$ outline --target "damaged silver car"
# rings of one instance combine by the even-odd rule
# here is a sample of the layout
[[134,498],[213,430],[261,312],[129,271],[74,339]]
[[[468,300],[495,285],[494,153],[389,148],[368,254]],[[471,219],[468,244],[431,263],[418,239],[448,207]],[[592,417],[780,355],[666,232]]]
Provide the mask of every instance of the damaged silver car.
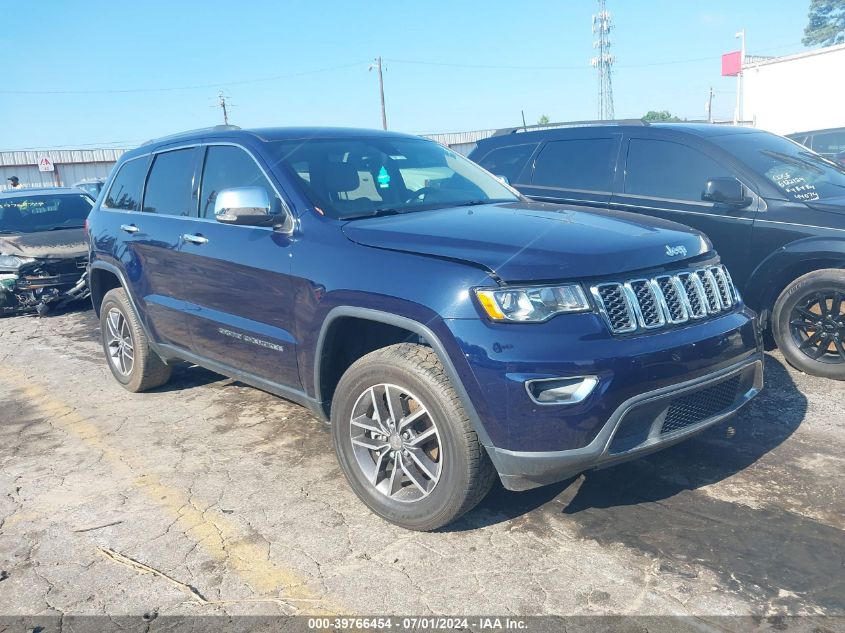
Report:
[[89,297],[86,275],[88,256],[84,224],[94,201],[88,193],[75,188],[52,188],[48,189],[25,189],[0,193],[0,316],[31,311],[44,315],[54,309]]

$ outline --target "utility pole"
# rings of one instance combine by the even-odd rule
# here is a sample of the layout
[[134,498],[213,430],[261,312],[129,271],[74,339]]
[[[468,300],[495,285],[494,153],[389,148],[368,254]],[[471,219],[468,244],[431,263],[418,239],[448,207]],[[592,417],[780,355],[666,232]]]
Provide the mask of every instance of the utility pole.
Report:
[[219,103],[218,104],[221,109],[222,109],[224,121],[224,124],[228,126],[229,125],[228,112],[226,100],[226,96],[224,94],[222,90],[218,94]]
[[712,85],[709,90],[709,95],[707,103],[707,117],[708,123],[712,123],[712,105],[714,94],[713,87],[712,89]]
[[599,9],[598,13],[592,16],[592,31],[597,37],[593,44],[594,49],[598,49],[598,55],[591,59],[591,65],[597,69],[598,79],[598,119],[603,120],[612,120],[614,116],[614,107],[612,85],[612,67],[616,58],[610,53],[611,43],[609,34],[613,27],[611,14],[606,9],[606,0],[598,0]]
[[743,28],[741,31],[736,33],[735,37],[741,39],[740,66],[739,72],[737,75],[737,80],[736,103],[734,117],[734,125],[738,125],[743,119],[742,104],[743,68],[746,54],[745,31]]
[[376,69],[378,73],[380,97],[381,111],[382,126],[384,130],[387,130],[387,124],[385,102],[383,78],[383,70],[382,57],[380,56],[374,59],[375,63],[370,65],[369,70],[371,71]]

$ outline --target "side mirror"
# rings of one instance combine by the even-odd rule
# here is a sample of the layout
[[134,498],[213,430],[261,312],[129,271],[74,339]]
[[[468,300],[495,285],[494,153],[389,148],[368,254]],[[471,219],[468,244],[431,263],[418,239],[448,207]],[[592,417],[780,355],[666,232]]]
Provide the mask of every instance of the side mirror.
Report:
[[221,190],[216,196],[214,208],[214,214],[217,221],[226,224],[262,226],[271,225],[276,219],[271,208],[271,203],[266,189],[259,187],[240,187]]
[[735,178],[731,177],[716,177],[708,180],[702,195],[702,200],[735,207],[740,208],[747,207],[752,201],[745,186]]

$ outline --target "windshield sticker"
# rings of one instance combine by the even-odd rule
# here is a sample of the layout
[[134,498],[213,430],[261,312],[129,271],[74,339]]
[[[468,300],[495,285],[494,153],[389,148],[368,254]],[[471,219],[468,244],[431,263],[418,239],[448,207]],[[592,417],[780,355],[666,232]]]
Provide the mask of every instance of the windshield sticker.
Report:
[[407,160],[407,157],[403,155],[390,155],[389,158],[393,160]]
[[379,188],[384,189],[389,187],[391,178],[384,166],[382,166],[379,171],[377,179]]
[[795,200],[808,202],[819,200],[819,195],[814,184],[808,183],[803,176],[794,176],[788,172],[773,175],[774,182]]

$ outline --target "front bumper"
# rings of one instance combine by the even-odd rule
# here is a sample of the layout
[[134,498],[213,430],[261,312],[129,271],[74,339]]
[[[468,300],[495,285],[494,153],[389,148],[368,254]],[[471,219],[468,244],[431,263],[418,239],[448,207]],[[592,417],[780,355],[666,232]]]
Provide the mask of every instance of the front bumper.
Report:
[[[586,313],[569,315],[536,325],[493,324],[479,320],[451,320],[447,323],[462,353],[455,364],[472,406],[477,432],[507,487],[523,489],[557,481],[592,467],[626,459],[671,444],[731,414],[756,394],[762,384],[762,344],[753,312],[741,306],[727,314],[659,332],[629,337],[611,336],[597,314]],[[548,379],[563,379],[581,376],[594,377],[598,382],[589,396],[572,404],[542,403],[532,399],[526,389],[526,382]],[[701,391],[705,409],[695,417],[684,420],[678,407],[702,405],[678,399]],[[734,376],[735,371],[740,379],[710,394],[706,389]],[[708,401],[708,394],[718,396],[717,407]],[[661,426],[667,419],[675,428]]]
[[605,466],[635,458],[672,445],[728,418],[756,395],[763,387],[763,354],[759,354],[736,365],[699,378],[634,396],[617,408],[590,444],[576,449],[557,451],[514,451],[488,446],[488,451],[505,487],[511,490],[524,490],[560,481],[588,469]]

